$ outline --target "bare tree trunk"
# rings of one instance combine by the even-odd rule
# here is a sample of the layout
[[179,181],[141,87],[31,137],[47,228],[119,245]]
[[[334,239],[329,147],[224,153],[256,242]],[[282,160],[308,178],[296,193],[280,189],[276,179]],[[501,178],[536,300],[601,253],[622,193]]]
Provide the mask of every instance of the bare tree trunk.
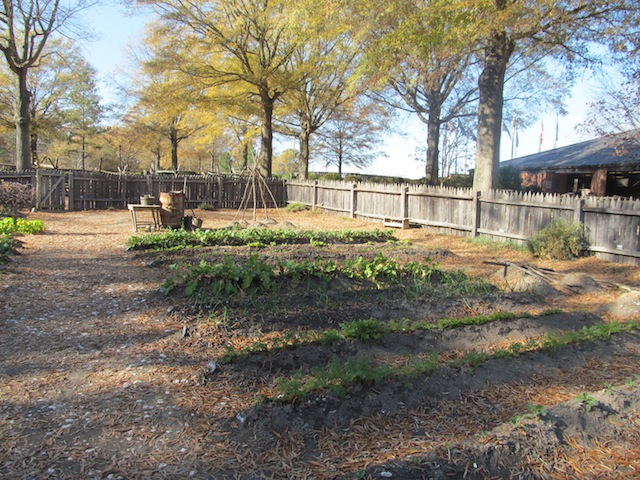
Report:
[[500,155],[500,146],[504,85],[505,75],[507,64],[514,49],[514,43],[504,31],[492,33],[485,48],[485,65],[479,79],[479,97],[477,147],[476,162],[473,187],[475,191],[487,191],[497,186]]
[[36,133],[32,132],[30,135],[30,144],[32,160],[32,164],[37,167],[39,166],[40,162],[39,163],[38,152],[38,137]]
[[440,128],[440,108],[431,106],[429,110],[428,122],[427,127],[428,127],[427,148],[426,162],[425,183],[428,185],[436,185],[438,182],[438,169]]
[[272,175],[273,138],[273,124],[272,126],[273,116],[274,100],[269,96],[268,92],[261,93],[262,107],[261,145],[259,160],[259,166],[261,174],[264,178],[270,178]]
[[242,165],[242,166],[241,170],[245,171],[248,167],[249,159],[249,146],[245,141],[242,145],[241,155]]
[[177,172],[179,168],[178,153],[178,146],[179,142],[177,132],[173,125],[170,129],[171,154],[171,163],[172,167],[171,167],[174,172]]
[[27,78],[28,68],[20,68],[15,71],[17,76],[18,86],[18,94],[15,107],[16,143],[16,168],[18,171],[29,170],[32,165],[30,137],[30,94],[27,83]]
[[86,161],[86,146],[85,137],[83,134],[81,137],[81,169],[84,171],[86,168],[85,159]]
[[309,150],[310,136],[311,134],[308,129],[303,126],[299,134],[300,161],[299,170],[305,180],[308,179],[309,171],[309,157],[310,155]]

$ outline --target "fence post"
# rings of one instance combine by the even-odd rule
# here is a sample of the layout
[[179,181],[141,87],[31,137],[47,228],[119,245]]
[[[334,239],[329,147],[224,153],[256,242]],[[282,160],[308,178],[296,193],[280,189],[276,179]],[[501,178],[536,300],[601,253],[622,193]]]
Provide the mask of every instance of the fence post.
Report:
[[585,201],[583,198],[579,198],[574,207],[574,221],[582,225],[584,222],[584,207]]
[[407,219],[409,218],[408,197],[409,186],[405,186],[401,188],[401,218],[402,220]]
[[41,170],[37,168],[36,175],[36,210],[40,210],[41,208],[41,199],[42,181]]
[[357,209],[357,184],[352,184],[350,190],[351,194],[350,203],[350,218],[355,218],[355,213]]
[[[156,196],[156,194],[153,189],[153,178],[151,174],[147,174],[146,178],[147,188],[147,194]],[[159,199],[159,193],[161,192],[158,192],[157,199]]]
[[480,223],[481,210],[480,203],[480,192],[474,192],[472,203],[472,223],[471,238],[475,238],[478,234],[478,230]]
[[281,198],[282,206],[286,206],[288,202],[287,182],[287,180],[283,178],[282,183],[282,192],[280,196]]
[[75,198],[74,193],[74,173],[75,172],[71,171],[68,174],[68,210],[70,211],[74,211],[74,202]]
[[312,210],[315,210],[318,200],[318,180],[314,180],[313,188],[312,203]]
[[217,189],[216,194],[214,198],[214,203],[216,208],[222,208],[223,189],[224,187],[223,177],[221,175],[217,175],[216,178]]

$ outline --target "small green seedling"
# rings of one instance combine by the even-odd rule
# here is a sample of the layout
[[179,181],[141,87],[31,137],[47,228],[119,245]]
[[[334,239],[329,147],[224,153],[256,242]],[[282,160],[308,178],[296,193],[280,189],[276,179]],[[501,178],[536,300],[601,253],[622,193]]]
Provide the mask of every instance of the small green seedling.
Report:
[[598,405],[598,401],[588,393],[584,392],[585,393],[580,394],[576,399],[584,409],[588,412]]
[[534,404],[529,402],[527,405],[527,408],[530,413],[536,417],[540,418],[545,416],[546,415],[546,411],[543,405],[538,404]]

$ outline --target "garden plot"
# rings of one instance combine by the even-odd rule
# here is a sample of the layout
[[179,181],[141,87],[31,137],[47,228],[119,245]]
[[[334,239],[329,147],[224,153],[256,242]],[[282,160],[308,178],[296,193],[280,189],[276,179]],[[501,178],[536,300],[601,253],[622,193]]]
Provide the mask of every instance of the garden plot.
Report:
[[[22,255],[10,261],[0,275],[4,305],[0,343],[0,478],[373,478],[637,478],[640,355],[634,302],[613,309],[615,302],[640,288],[640,269],[587,258],[569,262],[541,261],[522,251],[450,237],[430,235],[420,228],[393,232],[393,238],[341,235],[283,244],[263,228],[261,239],[237,244],[166,250],[122,250],[130,230],[126,212],[79,212],[68,214],[36,214],[46,225],[45,235],[23,237]],[[267,230],[286,226],[288,238],[311,229],[375,231],[379,225],[310,212],[287,213]],[[558,280],[554,295],[540,295],[532,288],[515,288],[516,279],[499,274],[496,262],[532,266]],[[207,227],[228,227],[237,212],[198,212]],[[575,289],[577,277],[586,288]]]
[[[255,400],[227,419],[228,439],[239,445],[252,445],[253,468],[265,475],[321,477],[319,466],[347,477],[369,474],[400,472],[412,478],[435,474],[473,472],[479,478],[519,473],[538,475],[561,467],[543,462],[527,465],[523,455],[504,455],[499,464],[485,459],[475,468],[454,463],[439,470],[416,467],[427,457],[453,441],[465,441],[508,423],[516,434],[527,421],[553,422],[542,402],[533,404],[559,376],[567,381],[563,392],[553,400],[563,402],[582,395],[575,408],[583,408],[593,389],[633,382],[639,372],[638,323],[607,321],[592,313],[551,310],[534,290],[513,291],[457,270],[442,269],[439,262],[456,256],[448,250],[420,247],[386,238],[372,244],[260,245],[258,249],[238,246],[155,254],[159,260],[175,269],[163,286],[168,295],[189,300],[182,310],[185,327],[182,337],[174,339],[179,350],[209,363],[194,380],[204,392],[214,396],[220,384],[240,384]],[[288,452],[289,462],[261,468],[259,459],[273,451]],[[589,383],[584,384],[585,368],[622,363],[612,371],[590,374]],[[409,456],[413,467],[393,462],[377,467],[370,464]],[[561,438],[549,448],[559,451],[565,446]],[[594,409],[605,408],[594,400]]]

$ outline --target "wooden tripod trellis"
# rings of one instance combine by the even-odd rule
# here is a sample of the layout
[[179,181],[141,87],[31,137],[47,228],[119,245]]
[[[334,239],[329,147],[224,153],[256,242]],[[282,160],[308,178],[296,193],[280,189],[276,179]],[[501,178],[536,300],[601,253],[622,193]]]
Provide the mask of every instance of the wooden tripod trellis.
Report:
[[253,198],[253,222],[257,222],[258,194],[264,209],[265,219],[269,219],[267,203],[267,195],[271,200],[277,210],[278,204],[265,178],[259,168],[259,164],[254,164],[250,171],[249,181],[246,183],[241,202],[238,210],[234,218],[234,222],[242,211],[243,218],[249,205],[249,201]]

